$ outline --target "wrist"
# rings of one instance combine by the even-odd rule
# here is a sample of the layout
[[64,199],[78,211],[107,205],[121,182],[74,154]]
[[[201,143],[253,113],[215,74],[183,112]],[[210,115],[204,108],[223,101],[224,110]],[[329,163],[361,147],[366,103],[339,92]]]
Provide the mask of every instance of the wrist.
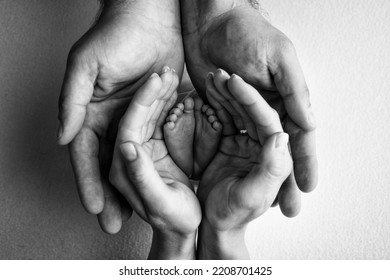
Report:
[[198,236],[197,257],[199,259],[249,259],[249,254],[245,242],[245,238],[246,226],[239,227],[234,229],[226,230],[222,231],[215,228],[204,218],[199,228]]
[[145,18],[145,20],[154,21],[158,24],[170,28],[179,29],[181,33],[180,16],[180,4],[179,0],[144,0],[140,1],[134,0],[107,0],[105,1],[101,0],[101,12],[98,20],[117,18],[115,17],[122,16],[127,17],[140,16]]
[[231,10],[236,7],[241,6],[251,6],[252,8],[251,0],[226,0],[222,1],[218,0],[180,0],[181,6],[181,15],[182,21],[183,35],[187,35],[199,30],[210,22],[210,20],[215,18]]
[[154,227],[153,232],[153,236],[152,243],[148,259],[167,259],[165,260],[174,259],[181,259],[185,260],[191,259],[195,259],[195,246],[196,230],[192,233],[180,233],[167,230],[155,229]]

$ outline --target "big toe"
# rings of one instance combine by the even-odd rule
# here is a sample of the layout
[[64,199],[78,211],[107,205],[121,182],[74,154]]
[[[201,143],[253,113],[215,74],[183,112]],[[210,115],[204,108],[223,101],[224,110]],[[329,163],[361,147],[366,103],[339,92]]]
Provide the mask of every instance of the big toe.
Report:
[[195,111],[200,111],[204,103],[202,99],[198,97],[194,99],[194,107]]
[[194,104],[195,106],[193,98],[189,97],[185,99],[183,103],[184,105],[184,112],[187,113],[192,113],[194,109]]

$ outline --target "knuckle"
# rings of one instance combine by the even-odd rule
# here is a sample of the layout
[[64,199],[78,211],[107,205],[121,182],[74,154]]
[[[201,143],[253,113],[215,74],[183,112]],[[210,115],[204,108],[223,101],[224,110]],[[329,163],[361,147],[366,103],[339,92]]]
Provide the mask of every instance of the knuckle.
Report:
[[278,41],[278,46],[279,50],[282,55],[288,55],[295,54],[296,51],[295,50],[294,44],[292,42],[287,36],[284,35],[280,37]]
[[83,57],[83,54],[78,44],[79,43],[75,43],[71,48],[68,55],[68,59],[67,61],[68,65],[72,65],[76,64],[80,62],[82,57]]
[[135,170],[129,170],[128,172],[128,176],[129,180],[135,184],[137,186],[143,186],[148,185],[148,182],[144,175],[134,171]]
[[290,154],[286,152],[283,159],[276,162],[272,161],[268,163],[265,167],[266,171],[265,173],[267,178],[270,182],[275,182],[284,181],[292,171],[293,164],[292,161]]
[[281,164],[270,163],[266,168],[267,168],[267,177],[271,180],[280,179],[278,178],[282,177],[285,172],[285,167]]
[[273,126],[275,124],[280,122],[279,114],[278,113],[275,109],[271,108],[270,108],[268,113],[268,117],[264,122],[265,126]]
[[250,220],[254,219],[262,215],[271,205],[273,201],[268,194],[263,194],[260,196],[253,196],[253,198],[249,200],[245,210],[247,210],[249,214]]

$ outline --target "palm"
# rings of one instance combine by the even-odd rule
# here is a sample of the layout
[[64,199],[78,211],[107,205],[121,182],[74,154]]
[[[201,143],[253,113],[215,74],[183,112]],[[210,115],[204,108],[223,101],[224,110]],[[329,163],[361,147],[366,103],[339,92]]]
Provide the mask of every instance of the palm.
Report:
[[164,140],[160,140],[150,139],[141,145],[153,161],[155,168],[164,182],[168,187],[169,192],[165,196],[160,198],[160,203],[155,203],[152,205],[143,203],[143,209],[136,209],[139,214],[153,226],[168,226],[178,229],[182,232],[186,232],[190,233],[196,229],[201,218],[201,213],[199,203],[194,192],[191,184],[188,178],[174,162],[168,153]]
[[[99,23],[94,27],[76,44],[76,48],[82,52],[78,55],[84,58],[88,67],[96,67],[97,72],[93,97],[92,101],[98,101],[109,97],[116,98],[132,95],[137,88],[154,72],[160,72],[163,66],[167,65],[175,69],[178,73],[182,73],[184,61],[180,30],[168,29],[152,21],[148,20],[139,13],[130,17],[118,17]],[[83,53],[84,48],[87,52]]]
[[[219,230],[226,230],[231,229],[239,224],[244,224],[259,216],[268,208],[270,203],[264,201],[262,205],[260,200],[252,193],[248,192],[242,188],[242,182],[255,165],[259,165],[259,160],[258,155],[261,150],[261,145],[253,140],[248,136],[235,135],[222,138],[219,150],[211,163],[202,176],[198,192],[198,197],[203,207],[209,222]],[[256,207],[251,209],[252,201],[255,201]]]

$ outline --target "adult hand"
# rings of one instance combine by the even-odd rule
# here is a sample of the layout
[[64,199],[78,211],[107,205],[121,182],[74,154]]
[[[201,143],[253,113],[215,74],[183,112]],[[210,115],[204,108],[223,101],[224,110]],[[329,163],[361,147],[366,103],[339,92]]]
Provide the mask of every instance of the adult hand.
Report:
[[[224,128],[219,150],[201,178],[198,191],[198,196],[203,212],[203,218],[199,233],[198,254],[200,258],[249,258],[244,241],[246,224],[263,214],[272,204],[283,182],[291,172],[292,163],[288,148],[288,135],[282,132],[282,127],[276,113],[256,91],[235,74],[228,81],[224,81],[221,75],[209,75],[206,82],[207,86],[206,90],[208,99],[215,110]],[[238,132],[241,128],[237,127],[237,123],[244,123],[248,129],[247,134],[242,135]],[[228,84],[222,93],[219,89],[221,84]]]
[[70,143],[70,155],[81,201],[88,213],[97,214],[102,229],[109,233],[119,232],[123,221],[131,215],[131,208],[121,199],[108,181],[108,176],[118,123],[134,93],[153,72],[160,72],[164,65],[169,65],[181,76],[184,64],[180,22],[179,3],[168,0],[158,1],[146,0],[144,1],[108,1],[95,25],[73,46],[68,58],[68,62],[59,102],[59,119],[58,142],[63,145]]
[[294,171],[284,184],[277,197],[283,214],[290,217],[297,215],[300,209],[300,194],[299,189],[304,192],[312,191],[316,187],[318,175],[315,142],[315,122],[310,103],[308,89],[293,44],[284,34],[274,27],[255,9],[246,1],[225,1],[208,0],[206,1],[182,1],[183,37],[185,47],[186,63],[189,74],[194,85],[199,93],[205,95],[205,84],[204,79],[208,72],[215,72],[217,68],[223,68],[229,73],[236,73],[257,89],[266,101],[278,112],[285,131],[289,134],[290,138],[291,151],[294,163]]
[[150,258],[195,258],[195,239],[196,231],[201,219],[201,212],[198,200],[188,178],[174,162],[170,156],[163,138],[162,126],[167,116],[169,109],[173,106],[177,96],[176,90],[178,85],[178,79],[174,72],[165,68],[166,72],[160,76],[153,74],[137,92],[134,97],[120,123],[117,138],[113,162],[110,174],[110,180],[139,215],[152,226],[154,233]]

